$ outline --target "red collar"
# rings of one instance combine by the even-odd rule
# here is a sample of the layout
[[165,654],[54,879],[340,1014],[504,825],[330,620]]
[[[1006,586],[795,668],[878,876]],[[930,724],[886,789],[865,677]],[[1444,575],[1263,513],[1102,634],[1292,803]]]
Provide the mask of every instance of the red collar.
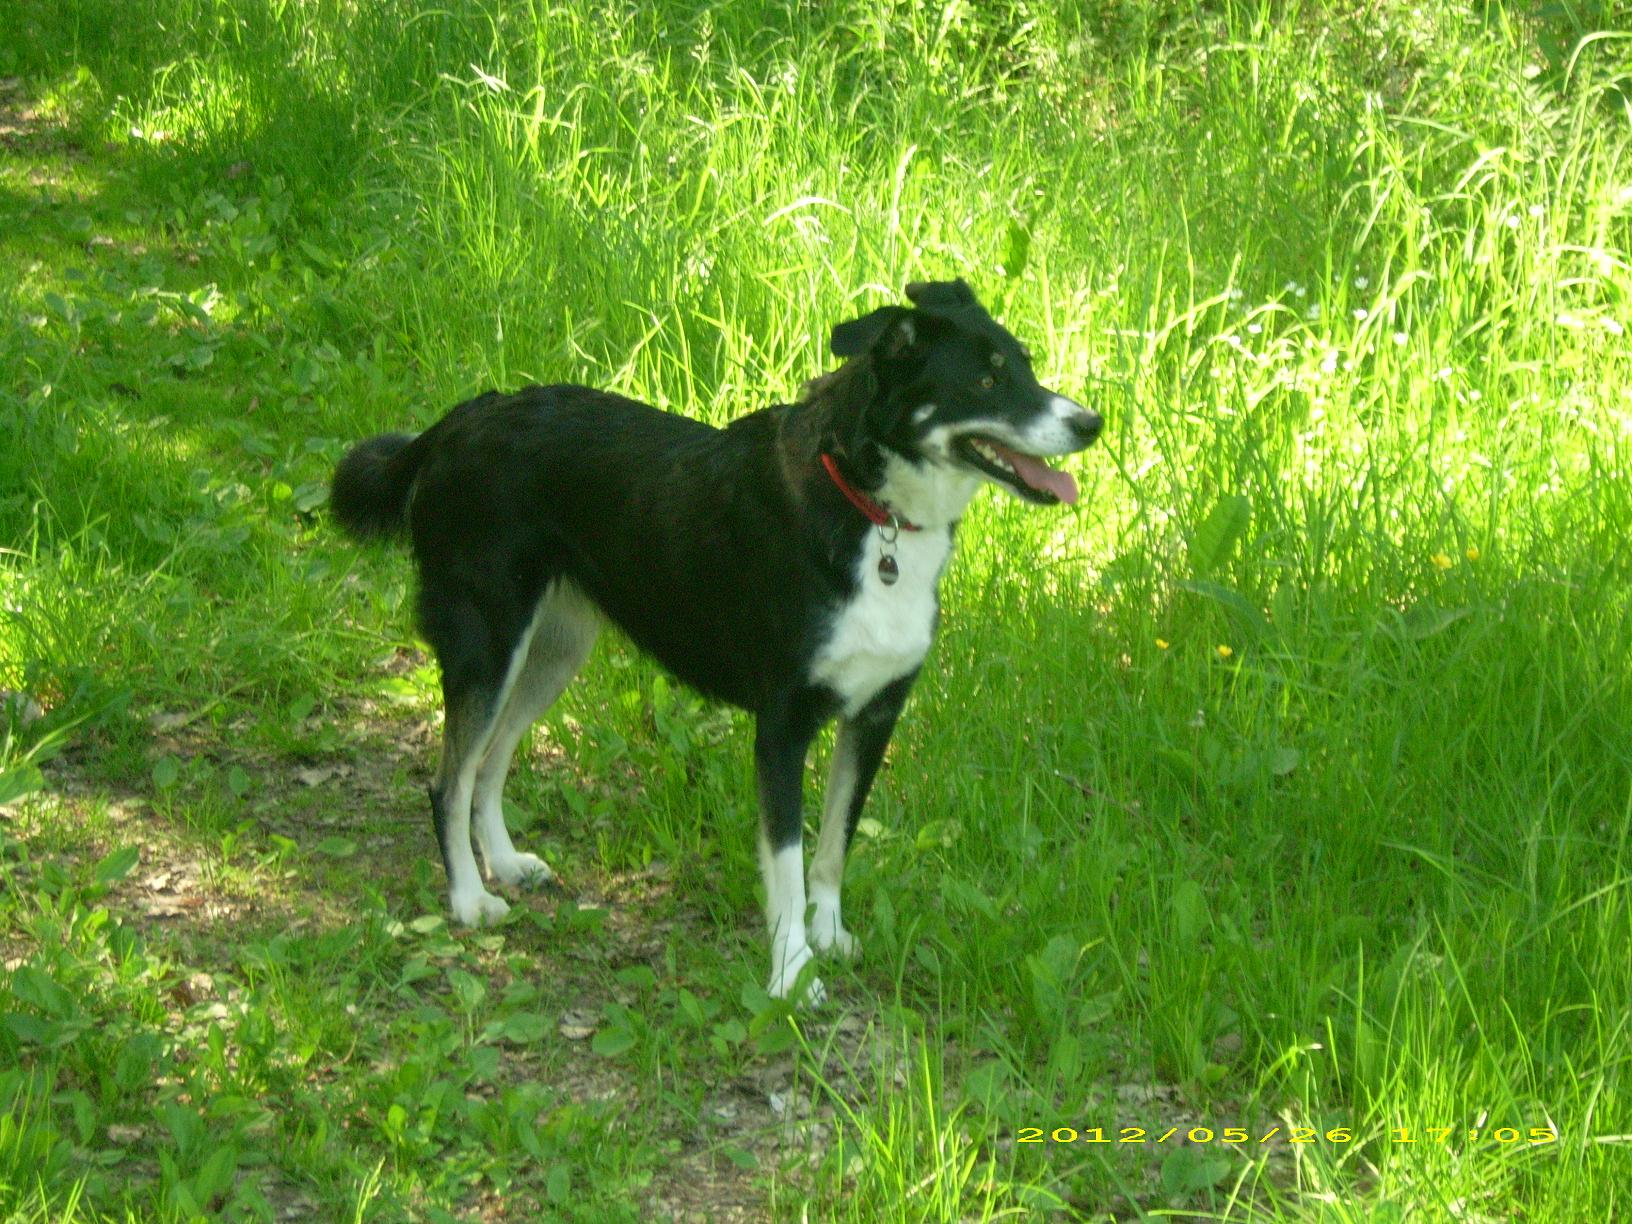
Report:
[[820,457],[822,465],[837,488],[863,515],[877,526],[893,526],[902,530],[914,532],[921,530],[918,526],[896,514],[885,506],[854,487],[843,477],[831,455],[824,452]]

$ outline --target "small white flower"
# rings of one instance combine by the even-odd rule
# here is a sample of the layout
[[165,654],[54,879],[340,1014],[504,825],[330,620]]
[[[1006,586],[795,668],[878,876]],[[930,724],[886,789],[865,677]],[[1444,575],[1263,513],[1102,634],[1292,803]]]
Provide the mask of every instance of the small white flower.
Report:
[[1544,207],[1540,204],[1531,204],[1528,209],[1528,215],[1534,218],[1539,218],[1543,216],[1545,211]]
[[1364,290],[1369,287],[1369,278],[1365,276],[1356,276],[1354,280],[1355,287],[1359,289]]
[[1603,328],[1611,334],[1617,336],[1622,336],[1625,330],[1623,326],[1618,320],[1604,316],[1600,321]]
[[1521,72],[1525,80],[1534,80],[1542,74],[1543,69],[1540,65],[1532,64],[1527,64]]
[[1504,224],[1510,229],[1518,229],[1521,223],[1519,217],[1513,214],[1509,214],[1504,220]]
[[1369,317],[1369,311],[1362,307],[1356,307],[1352,312],[1352,317],[1357,321],[1363,321]]
[[1407,333],[1397,331],[1392,334],[1393,343],[1398,347],[1402,347],[1407,344],[1409,338]]
[[1248,323],[1247,330],[1250,334],[1257,335],[1262,333],[1262,324],[1257,322]]

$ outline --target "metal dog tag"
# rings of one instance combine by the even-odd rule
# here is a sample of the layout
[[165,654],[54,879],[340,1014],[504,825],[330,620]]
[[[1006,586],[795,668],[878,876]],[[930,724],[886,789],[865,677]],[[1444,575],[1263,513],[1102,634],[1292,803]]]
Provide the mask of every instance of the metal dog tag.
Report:
[[878,566],[878,571],[881,582],[886,585],[894,585],[899,577],[899,570],[894,555],[881,555]]

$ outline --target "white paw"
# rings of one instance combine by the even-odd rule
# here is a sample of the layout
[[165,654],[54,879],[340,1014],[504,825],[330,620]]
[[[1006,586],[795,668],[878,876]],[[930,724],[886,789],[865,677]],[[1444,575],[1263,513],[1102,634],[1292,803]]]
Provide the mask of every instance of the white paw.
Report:
[[543,859],[530,853],[514,852],[507,856],[494,858],[489,864],[492,877],[505,884],[543,884],[555,879],[554,872]]
[[809,930],[809,938],[813,947],[820,953],[834,953],[846,959],[855,959],[861,952],[861,942],[843,927],[837,915],[829,915],[818,911],[813,917]]
[[[773,972],[767,991],[772,997],[786,999],[797,985],[800,972],[814,957],[814,950],[807,944],[801,944],[796,948],[787,950],[779,967],[773,963]],[[818,1006],[825,1000],[826,994],[825,988],[820,980],[814,977],[810,979],[798,1001],[800,1005],[808,1007]]]
[[503,899],[481,890],[477,890],[461,895],[457,894],[450,896],[450,905],[455,922],[465,926],[483,926],[496,923],[506,917],[510,907]]

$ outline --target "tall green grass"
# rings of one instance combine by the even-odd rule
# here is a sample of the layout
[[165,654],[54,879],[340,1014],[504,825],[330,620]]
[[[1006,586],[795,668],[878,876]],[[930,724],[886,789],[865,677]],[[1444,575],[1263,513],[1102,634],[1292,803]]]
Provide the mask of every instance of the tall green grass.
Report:
[[[990,495],[972,509],[945,587],[946,620],[863,829],[850,898],[867,954],[853,974],[834,968],[831,993],[857,1009],[888,1053],[869,1063],[831,1016],[799,1019],[798,1075],[826,1136],[800,1157],[759,1135],[697,1141],[777,1218],[948,1219],[1181,1211],[1213,1219],[1614,1218],[1628,1210],[1628,1000],[1632,999],[1632,39],[1582,8],[1186,3],[386,6],[227,2],[21,9],[0,65],[62,129],[0,178],[0,763],[14,791],[45,785],[0,832],[0,1211],[40,1218],[269,1218],[299,1193],[322,1213],[416,1219],[475,1210],[484,1193],[515,1210],[601,1219],[674,1202],[717,1087],[788,1054],[785,1019],[756,994],[757,937],[743,722],[676,692],[616,642],[548,719],[549,764],[523,772],[517,814],[537,813],[531,836],[580,879],[619,880],[661,864],[636,923],[676,924],[660,958],[552,982],[615,936],[593,910],[549,910],[506,927],[497,945],[447,940],[434,923],[412,748],[338,835],[289,778],[315,762],[349,761],[365,772],[434,711],[434,673],[410,650],[401,556],[357,552],[326,528],[324,478],[347,439],[429,420],[474,389],[524,380],[583,380],[717,422],[796,392],[821,368],[827,328],[915,278],[961,274],[1038,353],[1045,380],[1106,413],[1104,441],[1077,463],[1081,510],[1044,515]],[[213,870],[223,894],[261,897],[268,913],[235,937],[148,927],[120,908],[124,802]],[[248,999],[195,1059],[166,1023],[163,982],[205,968]],[[573,1098],[574,1048],[555,1023],[585,993],[602,1018],[596,1049],[638,1110]],[[1022,1128],[1143,1128],[1145,1143],[1017,1143]],[[215,1094],[231,1158],[212,1158],[190,1110]],[[371,1022],[364,1071],[346,1055],[348,1003]],[[522,1033],[524,1071],[489,1072],[486,1051]],[[400,879],[356,865],[356,845],[389,842]],[[1258,1143],[1272,1128],[1312,1127],[1316,1141]],[[1206,1126],[1215,1139],[1177,1146],[1162,1132]],[[98,1151],[112,1171],[76,1173],[71,1156]]]

